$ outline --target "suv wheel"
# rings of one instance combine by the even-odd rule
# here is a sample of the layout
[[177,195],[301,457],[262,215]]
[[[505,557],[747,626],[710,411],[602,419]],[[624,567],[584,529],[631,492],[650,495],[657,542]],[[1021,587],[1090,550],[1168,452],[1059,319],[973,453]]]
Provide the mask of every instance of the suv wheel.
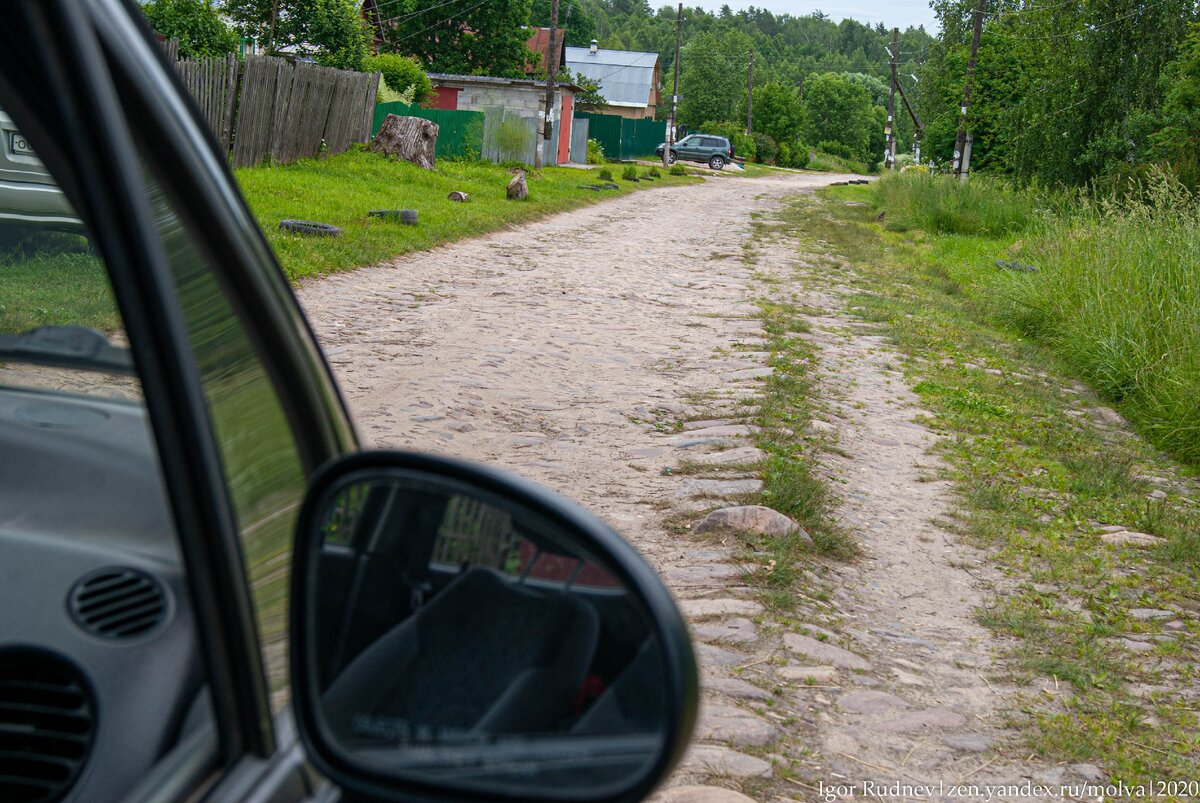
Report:
[[709,160],[708,164],[711,169],[716,170],[721,170],[726,164],[725,158],[719,155],[714,155]]
[[677,159],[677,153],[673,150],[671,150],[668,155],[668,164],[674,164]]

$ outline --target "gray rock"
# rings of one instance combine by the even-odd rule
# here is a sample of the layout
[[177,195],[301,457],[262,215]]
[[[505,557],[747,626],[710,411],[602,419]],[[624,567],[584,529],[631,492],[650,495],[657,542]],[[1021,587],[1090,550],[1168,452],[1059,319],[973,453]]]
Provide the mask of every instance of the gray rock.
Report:
[[722,496],[730,496],[757,493],[762,490],[763,484],[761,480],[752,479],[732,480],[721,480],[693,479],[689,478],[683,481],[675,494],[675,498],[685,498],[703,495]]
[[447,428],[454,431],[462,433],[468,433],[474,431],[476,428],[472,423],[463,421],[464,422],[457,422],[449,424]]
[[729,419],[709,419],[707,420],[690,421],[683,423],[682,427],[683,431],[701,430],[728,425],[732,423]]
[[705,690],[718,692],[734,698],[758,701],[767,701],[771,696],[764,690],[745,681],[735,678],[722,677],[709,679],[703,682],[702,686]]
[[746,661],[746,657],[741,654],[710,645],[701,643],[694,647],[699,664],[703,667],[730,667],[740,665]]
[[455,190],[449,193],[447,197],[450,200],[458,202],[467,202],[469,199],[469,195],[464,192]]
[[1100,539],[1105,543],[1122,546],[1149,547],[1155,547],[1162,543],[1161,539],[1148,534],[1130,531],[1121,531],[1119,532],[1101,534]]
[[784,642],[786,647],[793,652],[798,653],[836,667],[861,670],[868,670],[870,666],[869,662],[861,656],[829,643],[819,641],[811,637],[793,633],[784,634]]
[[838,706],[844,711],[869,715],[878,714],[895,709],[908,707],[908,703],[899,697],[880,691],[856,691],[842,697],[838,702]]
[[651,799],[651,803],[756,803],[753,799],[735,791],[719,787],[709,786],[690,785],[671,788],[657,794]]
[[696,745],[690,749],[683,759],[683,766],[697,768],[710,774],[741,779],[755,777],[771,777],[772,767],[768,762],[724,747],[713,745]]
[[775,536],[783,536],[795,532],[802,534],[800,539],[811,544],[811,538],[790,518],[768,507],[757,505],[748,505],[719,509],[708,514],[693,530],[698,533],[721,529],[745,530]]
[[755,615],[763,612],[764,608],[760,603],[750,600],[724,598],[726,599],[707,599],[683,600],[678,604],[686,617],[691,618],[736,614],[747,615]]
[[1136,608],[1128,611],[1128,613],[1132,618],[1142,620],[1148,620],[1170,618],[1176,615],[1174,611],[1146,608]]
[[812,419],[809,423],[809,428],[816,433],[827,434],[835,434],[839,429],[834,425],[828,422],[818,419]]
[[753,368],[735,371],[723,374],[722,378],[728,381],[735,381],[749,379],[756,379],[765,378],[773,375],[776,369],[769,367]]
[[959,728],[965,725],[967,721],[963,715],[943,709],[934,708],[915,712],[905,715],[898,719],[875,726],[880,731],[890,733],[909,733],[932,729],[952,729]]
[[721,465],[756,464],[766,459],[766,453],[757,448],[749,446],[743,446],[716,452],[698,454],[691,458],[695,462],[707,465]]
[[822,685],[834,682],[838,676],[837,668],[832,666],[809,666],[789,665],[778,669],[776,673],[781,679],[807,685]]
[[737,617],[726,621],[698,624],[693,627],[694,633],[700,640],[709,641],[728,642],[738,644],[745,644],[755,641],[758,636],[756,626],[748,619]]
[[691,585],[725,585],[724,581],[742,576],[742,571],[738,566],[730,564],[709,564],[678,567],[667,569],[665,575],[669,580],[679,583]]
[[1146,495],[1147,499],[1156,501],[1165,500],[1168,496],[1166,492],[1160,489],[1156,489]]
[[1092,764],[1084,763],[1078,763],[1069,766],[1071,770],[1086,781],[1095,782],[1102,782],[1106,776],[1100,768]]
[[682,404],[671,402],[661,402],[653,405],[652,410],[665,412],[673,414],[680,414],[684,413],[686,408]]
[[700,438],[690,438],[686,440],[678,440],[672,441],[671,445],[678,449],[685,449],[710,445],[720,447],[725,447],[738,445],[736,441],[725,438],[714,438],[702,437]]
[[740,746],[764,747],[777,739],[778,731],[774,726],[752,713],[735,706],[725,705],[707,705],[702,709],[695,737],[700,740],[724,742]]
[[1154,647],[1153,644],[1143,641],[1127,638],[1119,638],[1119,643],[1126,648],[1135,652],[1145,652],[1152,651]]
[[731,424],[699,429],[688,432],[683,436],[676,436],[676,440],[688,440],[698,438],[722,438],[745,437],[752,434],[757,428],[748,425]]
[[991,744],[990,740],[979,734],[964,734],[960,735],[953,735],[943,738],[943,743],[956,750],[967,752],[981,753],[986,751],[990,748]]

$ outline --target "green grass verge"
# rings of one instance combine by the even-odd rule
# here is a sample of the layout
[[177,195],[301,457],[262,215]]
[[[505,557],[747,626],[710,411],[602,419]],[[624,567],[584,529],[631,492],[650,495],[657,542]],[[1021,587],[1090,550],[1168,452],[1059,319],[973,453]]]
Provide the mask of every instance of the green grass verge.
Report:
[[[906,376],[933,416],[928,424],[945,435],[940,445],[963,504],[957,520],[964,538],[989,550],[1009,580],[1004,593],[979,611],[979,620],[1004,638],[1012,679],[1036,687],[1013,717],[1026,726],[1030,751],[1050,760],[1095,762],[1125,784],[1200,777],[1200,723],[1193,691],[1200,677],[1200,594],[1195,577],[1200,565],[1200,510],[1190,496],[1198,490],[1190,469],[1170,459],[1145,441],[1096,417],[1096,399],[1074,385],[1060,355],[995,322],[991,309],[993,259],[1005,256],[1017,235],[989,237],[887,231],[878,223],[873,188],[849,187],[821,191],[822,200],[797,200],[783,217],[806,248],[841,255],[855,270],[839,278],[857,290],[850,307],[864,320],[880,324],[904,355]],[[1105,544],[1100,530],[1112,524],[1158,536],[1154,549]],[[1153,479],[1169,481],[1166,499],[1148,499]],[[1147,618],[1146,610],[1169,611],[1165,618]],[[1121,638],[1147,645],[1142,651],[1130,649]]]
[[[529,198],[523,201],[509,201],[504,190],[511,176],[506,169],[488,163],[441,161],[435,170],[424,170],[412,164],[384,158],[360,148],[338,156],[320,160],[308,160],[285,166],[248,168],[237,171],[237,179],[250,205],[290,279],[351,269],[491,231],[642,188],[690,183],[696,179],[666,175],[650,182],[619,182],[619,190],[591,191],[579,186],[599,182],[595,172],[569,168],[548,168],[528,175]],[[279,231],[278,226],[282,219],[307,219],[342,227],[344,233],[338,238],[316,238]],[[420,215],[417,227],[367,216],[372,209],[416,209]],[[469,194],[468,203],[451,202],[446,196],[456,189]]]

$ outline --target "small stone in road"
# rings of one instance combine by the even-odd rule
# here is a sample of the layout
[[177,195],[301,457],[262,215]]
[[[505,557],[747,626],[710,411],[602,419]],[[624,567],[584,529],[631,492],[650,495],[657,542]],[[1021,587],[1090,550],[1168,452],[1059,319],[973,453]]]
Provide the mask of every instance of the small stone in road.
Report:
[[1120,638],[1119,643],[1126,648],[1135,652],[1147,652],[1153,650],[1153,644],[1143,641],[1127,638]]
[[743,680],[735,678],[714,678],[701,683],[705,689],[718,692],[734,698],[761,701],[770,700],[770,696],[766,691]]
[[682,426],[683,431],[687,431],[700,430],[728,425],[732,423],[729,419],[710,419],[708,420],[703,420],[684,422]]
[[900,698],[885,692],[875,691],[857,691],[843,696],[838,702],[838,706],[844,711],[869,715],[882,713],[891,710],[908,707],[908,703]]
[[477,428],[473,424],[463,421],[465,422],[456,422],[448,425],[448,429],[461,433],[468,433],[473,431]]
[[1156,489],[1145,496],[1147,499],[1156,501],[1160,500],[1164,500],[1168,497],[1167,493],[1160,489]]
[[719,496],[735,496],[756,493],[762,490],[763,481],[755,479],[733,480],[685,479],[675,493],[675,498],[685,498],[703,495]]
[[788,517],[768,507],[756,505],[748,505],[719,509],[708,514],[693,530],[698,533],[721,529],[746,530],[773,536],[783,536],[796,532],[800,533],[800,540],[809,543],[813,542],[807,533],[803,531],[797,523]]
[[813,685],[821,685],[835,682],[838,676],[837,668],[830,666],[806,666],[788,665],[777,670],[777,675],[784,680]]
[[990,748],[991,742],[985,737],[979,734],[962,734],[948,736],[943,739],[943,743],[952,748],[958,750],[965,752],[984,752]]
[[633,458],[649,458],[658,457],[669,452],[669,449],[665,447],[650,447],[648,448],[640,448],[628,450],[626,453],[627,456]]
[[815,432],[825,434],[832,434],[837,432],[838,428],[834,425],[828,422],[818,419],[812,419],[809,423],[809,428]]
[[716,452],[697,454],[691,458],[695,462],[710,465],[756,464],[767,458],[765,452],[755,447],[743,446]]
[[733,599],[698,599],[694,600],[682,600],[679,605],[686,618],[698,618],[707,616],[728,615],[732,614],[753,615],[762,613],[764,609],[760,603],[751,600]]
[[742,571],[738,566],[730,564],[709,564],[711,565],[686,566],[667,569],[665,574],[668,579],[679,583],[695,585],[724,585],[724,581],[742,576]]
[[870,665],[867,660],[854,653],[826,642],[819,641],[811,637],[793,633],[788,633],[783,636],[786,647],[793,652],[842,668],[862,670],[870,670]]
[[714,745],[696,745],[689,750],[683,761],[683,767],[695,767],[714,775],[736,778],[770,777],[772,773],[771,765],[766,761],[727,748]]
[[764,367],[762,368],[753,368],[730,372],[722,375],[722,378],[728,381],[735,381],[749,379],[757,379],[769,377],[774,374],[775,369],[770,367]]
[[746,657],[741,654],[710,645],[702,643],[695,645],[695,651],[699,664],[703,667],[707,666],[720,667],[730,667],[740,665],[746,661]]
[[443,420],[444,416],[438,415],[422,415],[413,417],[413,422],[424,423]]
[[778,732],[775,727],[756,715],[739,707],[727,705],[707,705],[702,708],[696,732],[696,739],[701,740],[725,742],[740,746],[764,747],[776,739]]
[[720,787],[708,786],[689,785],[668,789],[657,794],[651,799],[650,803],[756,803],[753,799],[738,792]]
[[878,730],[889,733],[908,733],[931,729],[954,729],[962,727],[967,721],[963,715],[944,709],[933,708],[915,712],[906,715],[896,720],[875,726]]
[[716,438],[702,437],[700,438],[690,438],[686,440],[678,441],[673,441],[671,445],[678,449],[684,449],[707,445],[722,446],[728,446],[736,444],[736,441],[725,438]]
[[1092,764],[1084,763],[1078,763],[1069,766],[1071,770],[1084,779],[1091,782],[1101,782],[1104,778],[1104,773],[1100,768]]
[[685,436],[677,436],[677,440],[692,440],[698,438],[728,438],[750,436],[757,428],[748,425],[726,424],[688,431]]
[[750,643],[758,638],[757,630],[753,622],[745,618],[737,617],[722,622],[704,623],[695,625],[693,629],[697,637],[704,641],[722,641],[740,644]]

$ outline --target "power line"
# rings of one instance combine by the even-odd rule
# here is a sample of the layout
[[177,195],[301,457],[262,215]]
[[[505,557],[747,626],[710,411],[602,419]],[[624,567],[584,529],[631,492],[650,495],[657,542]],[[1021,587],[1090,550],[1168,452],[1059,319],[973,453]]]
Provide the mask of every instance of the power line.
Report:
[[[442,26],[447,23],[454,21],[455,17],[449,17],[438,22],[428,26],[422,29],[395,40],[390,40],[390,44],[394,44],[406,41],[429,31]],[[472,6],[459,12],[462,16],[478,8],[490,0],[480,0]]]

